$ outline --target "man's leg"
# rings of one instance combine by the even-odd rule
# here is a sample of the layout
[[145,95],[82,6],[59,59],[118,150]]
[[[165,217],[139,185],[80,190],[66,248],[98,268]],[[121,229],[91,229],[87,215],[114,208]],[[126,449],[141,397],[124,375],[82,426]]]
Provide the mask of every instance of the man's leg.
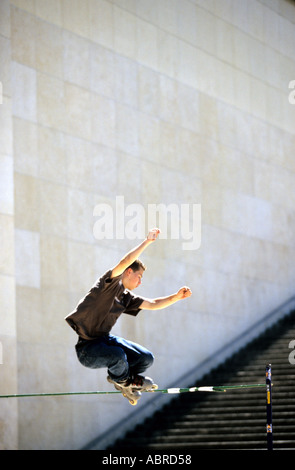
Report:
[[77,344],[76,347],[77,356],[81,364],[87,367],[95,369],[98,368],[107,368],[110,377],[114,380],[119,382],[127,380],[130,374],[128,359],[126,354],[122,347],[118,344],[111,344],[108,336],[105,336],[96,340],[82,342]]
[[153,364],[154,358],[153,354],[149,350],[138,344],[128,340],[115,336],[110,335],[109,340],[109,344],[115,347],[118,347],[123,350],[127,358],[129,366],[130,376],[135,376],[142,373]]

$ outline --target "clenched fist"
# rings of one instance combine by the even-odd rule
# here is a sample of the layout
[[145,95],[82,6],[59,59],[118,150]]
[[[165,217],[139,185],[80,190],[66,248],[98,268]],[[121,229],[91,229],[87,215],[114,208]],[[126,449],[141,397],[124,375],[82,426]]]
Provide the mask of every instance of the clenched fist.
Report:
[[160,233],[160,230],[157,228],[153,228],[155,229],[151,229],[148,234],[147,238],[148,240],[152,240],[152,241],[156,240],[156,239]]
[[192,294],[191,290],[190,288],[185,286],[178,290],[177,297],[179,300],[187,298],[191,296]]

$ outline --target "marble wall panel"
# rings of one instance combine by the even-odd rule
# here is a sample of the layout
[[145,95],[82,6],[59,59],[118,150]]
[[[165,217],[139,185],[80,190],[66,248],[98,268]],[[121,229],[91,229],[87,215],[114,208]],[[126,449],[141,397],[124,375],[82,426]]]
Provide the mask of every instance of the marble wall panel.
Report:
[[[157,316],[145,313],[117,324],[115,330],[154,349],[157,360],[152,370],[166,385],[183,374],[183,354],[189,369],[205,359],[291,295],[295,279],[294,226],[294,106],[288,101],[290,80],[295,79],[294,48],[295,9],[287,0],[193,0],[51,0],[3,0],[0,5],[0,80],[3,92],[0,107],[0,223],[3,251],[0,256],[1,300],[5,306],[0,340],[5,352],[8,343],[15,353],[9,364],[13,372],[10,379],[5,365],[4,373],[7,387],[13,390],[72,388],[106,386],[105,371],[90,371],[80,366],[74,352],[75,334],[63,320],[100,275],[117,262],[139,240],[96,239],[94,235],[94,207],[101,202],[115,208],[117,196],[124,196],[125,206],[141,203],[147,225],[148,204],[202,204],[202,240],[200,248],[194,251],[182,251],[182,241],[163,236],[144,257],[149,267],[139,293],[150,297],[167,294],[185,284],[191,285],[194,297],[171,308],[169,336],[163,344],[162,332],[167,326],[167,312]],[[52,400],[47,429],[43,425],[45,413],[41,399],[27,407],[20,403],[18,410],[8,404],[0,420],[0,431],[4,447],[31,449],[79,448],[129,414],[128,404],[116,397],[113,402],[105,397],[93,407],[91,398],[64,400],[62,410],[57,400]],[[167,372],[167,350],[175,345],[171,359],[174,370]],[[12,425],[4,427],[10,416]],[[86,430],[81,437],[81,422]]]

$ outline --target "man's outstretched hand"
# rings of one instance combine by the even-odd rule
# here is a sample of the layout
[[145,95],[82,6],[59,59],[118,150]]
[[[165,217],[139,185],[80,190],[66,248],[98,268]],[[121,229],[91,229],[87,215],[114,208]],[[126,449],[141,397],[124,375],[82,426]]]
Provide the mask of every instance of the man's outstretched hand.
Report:
[[157,228],[153,228],[155,229],[151,229],[148,234],[147,239],[153,241],[155,241],[160,233],[160,230]]
[[178,300],[184,299],[190,297],[192,294],[191,289],[188,287],[183,287],[177,292],[176,296],[177,295]]

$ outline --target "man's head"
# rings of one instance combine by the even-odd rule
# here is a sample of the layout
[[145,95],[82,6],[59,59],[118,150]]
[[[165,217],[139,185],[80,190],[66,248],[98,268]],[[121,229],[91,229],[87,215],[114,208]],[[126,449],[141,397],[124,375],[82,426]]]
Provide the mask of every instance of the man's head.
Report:
[[141,284],[141,280],[144,272],[146,269],[145,265],[139,260],[135,260],[124,272],[123,275],[122,280],[124,287],[130,290],[132,290],[136,288]]

